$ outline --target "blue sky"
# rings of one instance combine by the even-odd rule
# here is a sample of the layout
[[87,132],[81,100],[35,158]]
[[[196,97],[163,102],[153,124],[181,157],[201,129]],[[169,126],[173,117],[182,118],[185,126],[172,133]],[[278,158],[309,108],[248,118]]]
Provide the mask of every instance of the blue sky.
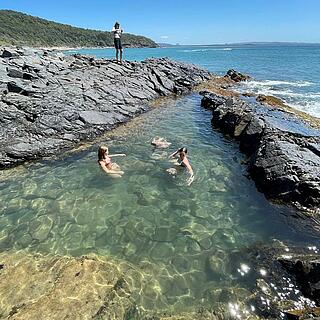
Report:
[[126,32],[148,36],[157,42],[162,42],[186,44],[207,44],[258,41],[320,42],[320,0],[121,0],[115,1],[103,0],[0,0],[0,9],[12,9],[51,20],[81,27],[103,30],[110,30],[115,21],[119,21]]

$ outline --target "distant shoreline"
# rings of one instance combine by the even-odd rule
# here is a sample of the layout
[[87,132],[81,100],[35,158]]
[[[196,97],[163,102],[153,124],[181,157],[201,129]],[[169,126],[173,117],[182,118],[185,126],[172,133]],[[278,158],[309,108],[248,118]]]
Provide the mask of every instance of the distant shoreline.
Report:
[[157,43],[161,48],[168,47],[187,47],[185,46],[192,47],[206,47],[215,46],[219,47],[224,46],[251,46],[257,45],[266,46],[271,45],[280,46],[282,45],[295,46],[299,45],[304,46],[319,46],[320,44],[320,43],[313,43],[293,42],[240,42],[238,43],[230,43],[210,44],[177,44],[161,43]]

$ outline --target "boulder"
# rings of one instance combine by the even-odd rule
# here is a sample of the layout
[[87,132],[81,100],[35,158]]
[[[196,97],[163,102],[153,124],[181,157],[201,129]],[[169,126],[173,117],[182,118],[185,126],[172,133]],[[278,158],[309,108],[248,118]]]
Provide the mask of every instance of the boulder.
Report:
[[8,58],[15,57],[19,56],[19,54],[17,50],[13,49],[4,49],[2,52],[0,57],[3,58]]
[[229,78],[235,82],[239,82],[246,81],[250,79],[251,79],[251,77],[247,75],[241,73],[233,69],[230,69],[225,76],[227,78]]

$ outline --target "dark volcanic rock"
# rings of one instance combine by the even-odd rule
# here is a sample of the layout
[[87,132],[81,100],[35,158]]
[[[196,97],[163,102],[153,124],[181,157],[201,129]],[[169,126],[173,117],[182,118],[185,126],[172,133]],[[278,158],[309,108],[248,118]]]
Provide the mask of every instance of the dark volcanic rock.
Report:
[[250,76],[243,74],[233,69],[230,69],[225,76],[227,78],[229,78],[235,82],[247,81],[248,80],[251,78]]
[[278,260],[285,269],[296,278],[296,280],[300,287],[303,294],[307,297],[314,300],[319,306],[320,302],[320,255],[312,256],[313,255],[308,256],[304,255],[304,256],[289,258],[285,258],[281,257]]
[[3,49],[0,57],[3,58],[7,58],[19,56],[19,54],[17,50],[13,49]]
[[99,60],[79,55],[69,56],[53,52],[44,52],[40,50],[7,48],[1,51],[0,68],[0,168],[6,168],[23,162],[27,160],[55,154],[59,151],[73,146],[80,141],[91,139],[142,112],[146,111],[148,101],[165,95],[186,93],[194,86],[210,78],[210,73],[195,66],[173,61],[166,59],[151,59],[141,62],[125,62],[121,65],[111,60]]
[[251,157],[249,171],[259,189],[270,197],[314,209],[319,215],[320,193],[320,130],[308,127],[308,125],[294,115],[275,109],[268,108],[259,104],[249,103],[235,97],[229,98],[206,92],[202,100],[202,106],[213,111],[212,124],[223,132],[239,140],[241,150]]

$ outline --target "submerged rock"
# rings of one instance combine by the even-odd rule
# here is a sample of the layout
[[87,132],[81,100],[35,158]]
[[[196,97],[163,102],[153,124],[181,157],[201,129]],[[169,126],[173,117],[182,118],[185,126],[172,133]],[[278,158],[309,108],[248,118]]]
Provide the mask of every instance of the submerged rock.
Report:
[[159,59],[151,59],[141,62],[125,62],[121,65],[112,60],[94,58],[79,55],[67,56],[61,53],[49,52],[44,53],[40,50],[28,49],[8,49],[2,50],[0,62],[0,168],[12,167],[25,161],[48,156],[73,147],[81,141],[93,139],[102,133],[109,130],[148,109],[148,102],[159,97],[174,94],[186,93],[194,86],[210,78],[211,74],[207,71],[195,66],[163,58]]
[[51,319],[129,319],[133,319],[136,312],[136,308],[131,296],[131,289],[124,274],[120,272],[116,263],[110,260],[101,260],[95,257],[85,257],[77,258],[54,256],[29,255],[22,253],[14,253],[6,252],[0,254],[0,290],[1,294],[0,305],[0,312],[1,318],[12,319]]

